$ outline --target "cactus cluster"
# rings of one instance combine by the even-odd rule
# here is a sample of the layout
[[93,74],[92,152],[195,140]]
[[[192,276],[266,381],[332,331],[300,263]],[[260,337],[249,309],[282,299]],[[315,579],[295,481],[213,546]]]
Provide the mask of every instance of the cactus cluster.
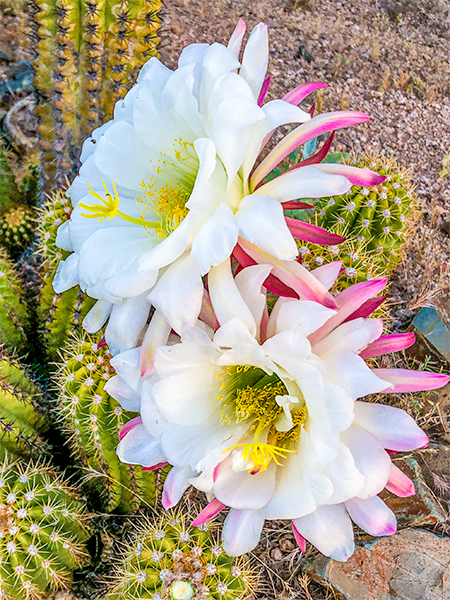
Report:
[[44,337],[46,342],[48,359],[53,362],[57,360],[59,351],[63,346],[69,335],[75,334],[81,330],[81,324],[84,317],[95,301],[84,294],[79,287],[75,287],[61,294],[56,294],[53,289],[53,281],[59,261],[66,258],[69,253],[61,250],[55,245],[57,227],[69,218],[71,210],[70,202],[63,192],[56,192],[48,197],[43,205],[39,210],[38,225],[38,250],[42,258],[42,268],[41,272],[43,283],[40,294],[38,312],[44,327]]
[[4,250],[0,247],[0,345],[4,345],[10,352],[22,353],[25,349],[26,339],[27,309],[23,299],[20,280],[16,269]]
[[4,459],[0,463],[0,596],[17,600],[25,600],[41,598],[45,593],[68,585],[72,571],[87,559],[84,544],[89,535],[86,519],[87,515],[74,490],[50,469],[42,464],[33,464]]
[[414,193],[410,173],[393,159],[371,155],[364,155],[357,159],[351,158],[345,162],[354,166],[369,168],[387,177],[381,185],[369,187],[353,186],[346,195],[316,200],[314,213],[311,217],[312,222],[333,232],[347,237],[358,252],[359,248],[357,244],[363,244],[363,252],[369,252],[369,260],[383,269],[385,273],[390,272],[399,261],[404,238],[415,215],[417,202]]
[[248,597],[254,589],[255,577],[245,560],[232,558],[226,555],[219,543],[214,525],[210,523],[193,528],[189,526],[186,516],[181,512],[168,511],[158,520],[147,520],[142,524],[133,541],[127,549],[118,566],[107,596],[108,600],[135,600],[142,599],[165,600],[184,600],[205,598],[217,600],[236,600]]
[[89,470],[93,477],[99,477],[104,500],[110,510],[117,508],[126,511],[131,511],[141,506],[148,506],[154,503],[156,490],[155,486],[156,474],[131,465],[121,463],[116,454],[119,433],[125,423],[136,415],[125,411],[104,389],[105,384],[116,373],[110,363],[111,356],[99,333],[95,338],[85,334],[70,341],[63,354],[63,360],[56,375],[59,393],[59,406],[61,421],[70,437],[74,452]]
[[29,0],[29,12],[32,17],[33,48],[36,54],[34,83],[39,93],[37,112],[40,120],[39,135],[42,152],[45,179],[63,185],[75,166],[81,142],[93,127],[111,116],[115,101],[122,97],[129,86],[129,81],[146,60],[157,53],[160,0],[49,0]]
[[15,361],[0,352],[0,461],[7,456],[41,456],[46,449],[46,445],[40,435],[43,428],[43,416],[37,409],[37,399],[41,396],[41,391],[29,378],[21,366]]
[[12,255],[19,255],[31,241],[34,234],[35,224],[35,217],[34,210],[29,206],[16,204],[4,212],[0,217],[0,243],[7,248]]

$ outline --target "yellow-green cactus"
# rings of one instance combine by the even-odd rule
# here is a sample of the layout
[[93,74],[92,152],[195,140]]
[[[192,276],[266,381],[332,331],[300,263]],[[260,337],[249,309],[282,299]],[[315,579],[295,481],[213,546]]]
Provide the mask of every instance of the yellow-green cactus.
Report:
[[0,464],[0,596],[16,600],[36,600],[59,588],[68,587],[72,571],[86,561],[85,541],[90,536],[87,524],[87,514],[75,491],[53,471],[42,464],[3,459]]
[[69,336],[78,333],[81,329],[82,320],[96,301],[84,295],[79,287],[75,287],[61,294],[56,294],[53,289],[53,281],[59,261],[65,259],[69,253],[58,248],[55,243],[58,226],[69,218],[71,210],[70,202],[63,192],[56,192],[48,197],[39,211],[38,224],[38,250],[42,258],[42,268],[41,272],[43,283],[40,294],[38,312],[44,327],[44,336],[49,360],[53,362],[57,360],[59,351],[64,345]]
[[40,436],[43,426],[44,419],[37,409],[37,400],[41,395],[41,391],[29,378],[21,366],[5,354],[0,351],[0,460],[4,459],[6,455],[41,456],[46,449],[46,445]]
[[13,353],[22,353],[26,351],[26,336],[25,332],[28,319],[27,310],[23,297],[20,280],[16,269],[4,250],[0,247],[0,344]]
[[218,536],[213,524],[209,523],[193,528],[189,526],[188,518],[181,512],[167,511],[157,520],[148,520],[142,524],[133,541],[128,547],[117,568],[107,596],[108,600],[138,600],[142,599],[165,600],[187,600],[194,599],[235,600],[247,598],[255,590],[255,576],[244,559],[237,559],[227,556],[218,542]]
[[14,204],[0,215],[0,244],[7,248],[12,256],[19,255],[31,241],[33,237],[35,228],[35,211],[30,207],[18,204]]
[[102,335],[98,334],[94,337],[85,334],[67,344],[55,379],[59,392],[59,407],[61,421],[70,438],[74,452],[85,466],[89,468],[93,478],[99,478],[105,502],[110,510],[117,508],[127,511],[154,504],[156,489],[156,474],[131,465],[121,463],[116,453],[119,433],[125,423],[136,415],[125,411],[104,389],[105,384],[116,373],[110,363],[111,356],[102,339]]

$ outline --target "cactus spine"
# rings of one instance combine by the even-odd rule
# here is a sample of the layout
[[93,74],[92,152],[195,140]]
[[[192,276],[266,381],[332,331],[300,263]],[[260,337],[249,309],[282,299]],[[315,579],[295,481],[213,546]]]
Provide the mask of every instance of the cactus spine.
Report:
[[12,263],[4,250],[0,247],[0,345],[2,344],[11,352],[21,352],[25,351],[26,339],[25,331],[27,323],[27,309],[25,304],[22,299],[23,296],[19,277]]
[[214,526],[210,524],[194,528],[189,527],[186,517],[180,512],[167,511],[158,522],[147,520],[142,524],[135,537],[133,543],[129,545],[117,568],[113,581],[107,596],[108,600],[135,600],[142,599],[165,600],[184,600],[204,598],[234,600],[246,598],[255,590],[255,577],[243,559],[234,559],[226,555],[218,542],[217,536]]
[[134,510],[141,505],[148,506],[155,502],[155,473],[121,463],[116,454],[119,433],[124,424],[136,415],[123,410],[119,403],[104,390],[105,383],[116,373],[110,364],[110,354],[107,348],[101,344],[101,334],[94,338],[85,334],[81,338],[73,339],[67,346],[63,355],[63,360],[56,377],[58,383],[61,421],[70,436],[74,452],[90,470],[93,476],[102,476],[100,482],[106,494],[105,500],[109,509],[117,508],[127,511]]
[[45,593],[68,585],[71,572],[86,560],[84,543],[89,535],[86,520],[87,515],[74,490],[50,469],[44,465],[18,462],[11,462],[7,459],[0,462],[0,596],[17,600],[40,599]]
[[4,212],[0,217],[0,243],[7,248],[11,255],[15,256],[20,254],[30,242],[34,234],[35,224],[35,217],[33,208],[16,204]]
[[69,335],[79,332],[83,318],[96,301],[85,296],[78,286],[60,294],[56,294],[53,289],[53,280],[59,261],[65,258],[70,254],[58,248],[55,243],[58,226],[69,218],[71,210],[70,202],[65,196],[64,192],[56,192],[50,196],[39,210],[38,227],[38,250],[43,260],[42,269],[43,284],[40,295],[38,312],[45,328],[44,336],[47,344],[47,352],[49,360],[53,362],[57,360],[59,351],[65,343]]

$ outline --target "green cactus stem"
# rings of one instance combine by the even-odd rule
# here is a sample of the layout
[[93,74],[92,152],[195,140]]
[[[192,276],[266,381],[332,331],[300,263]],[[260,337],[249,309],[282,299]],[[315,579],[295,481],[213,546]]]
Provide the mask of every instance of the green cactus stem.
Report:
[[75,491],[52,470],[40,463],[28,463],[4,459],[0,463],[0,596],[17,600],[36,600],[59,588],[67,588],[70,582],[72,571],[87,560],[85,542],[89,536],[89,529],[87,525],[87,514]]
[[61,294],[56,294],[53,289],[53,281],[59,261],[65,258],[70,254],[56,247],[55,243],[57,230],[60,224],[69,218],[71,210],[70,202],[63,192],[56,192],[49,196],[39,210],[38,223],[38,251],[42,258],[42,265],[41,274],[43,283],[40,294],[38,312],[40,319],[44,326],[44,336],[47,348],[47,356],[52,363],[58,359],[58,353],[70,335],[74,335],[80,331],[83,318],[96,301],[84,295],[79,287],[75,287]]
[[182,512],[166,511],[157,522],[148,520],[142,524],[133,541],[128,547],[118,565],[106,598],[110,600],[135,600],[142,599],[165,600],[185,600],[205,598],[217,600],[234,600],[246,598],[255,592],[255,575],[244,559],[237,559],[227,556],[218,542],[217,529],[210,523],[195,528],[191,528],[186,517]]
[[11,256],[18,256],[26,247],[31,241],[33,237],[35,228],[35,211],[30,207],[23,205],[15,204],[0,215],[0,244],[7,248]]
[[13,264],[6,254],[6,251],[0,248],[0,345],[3,345],[9,352],[18,354],[23,353],[26,349],[26,336],[25,332],[28,320],[27,309],[24,300],[19,276]]
[[119,461],[116,452],[118,441],[118,435],[125,423],[136,415],[123,410],[119,403],[104,390],[105,383],[116,373],[110,364],[111,356],[106,346],[102,346],[100,333],[93,337],[85,334],[73,340],[66,346],[58,372],[55,378],[59,392],[59,406],[61,422],[69,435],[74,453],[89,470],[93,479],[100,478],[105,503],[110,510],[117,508],[129,512],[140,507],[154,504],[156,491],[156,474],[135,466],[127,465]]

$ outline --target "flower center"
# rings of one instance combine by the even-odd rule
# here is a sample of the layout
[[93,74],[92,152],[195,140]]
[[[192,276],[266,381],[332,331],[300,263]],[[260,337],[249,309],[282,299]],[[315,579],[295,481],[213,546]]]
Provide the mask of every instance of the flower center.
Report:
[[[217,398],[219,410],[222,424],[234,422],[246,422],[249,426],[247,434],[253,437],[253,441],[248,443],[240,443],[226,450],[242,449],[242,461],[250,461],[249,472],[265,471],[272,460],[279,466],[288,453],[296,452],[288,448],[299,439],[301,428],[307,417],[307,412],[303,397],[297,398],[291,410],[289,401],[285,399],[290,398],[286,386],[276,374],[269,375],[260,368],[252,366],[229,366],[217,376],[223,379],[221,387],[222,393]],[[286,423],[282,425],[283,418]]]

